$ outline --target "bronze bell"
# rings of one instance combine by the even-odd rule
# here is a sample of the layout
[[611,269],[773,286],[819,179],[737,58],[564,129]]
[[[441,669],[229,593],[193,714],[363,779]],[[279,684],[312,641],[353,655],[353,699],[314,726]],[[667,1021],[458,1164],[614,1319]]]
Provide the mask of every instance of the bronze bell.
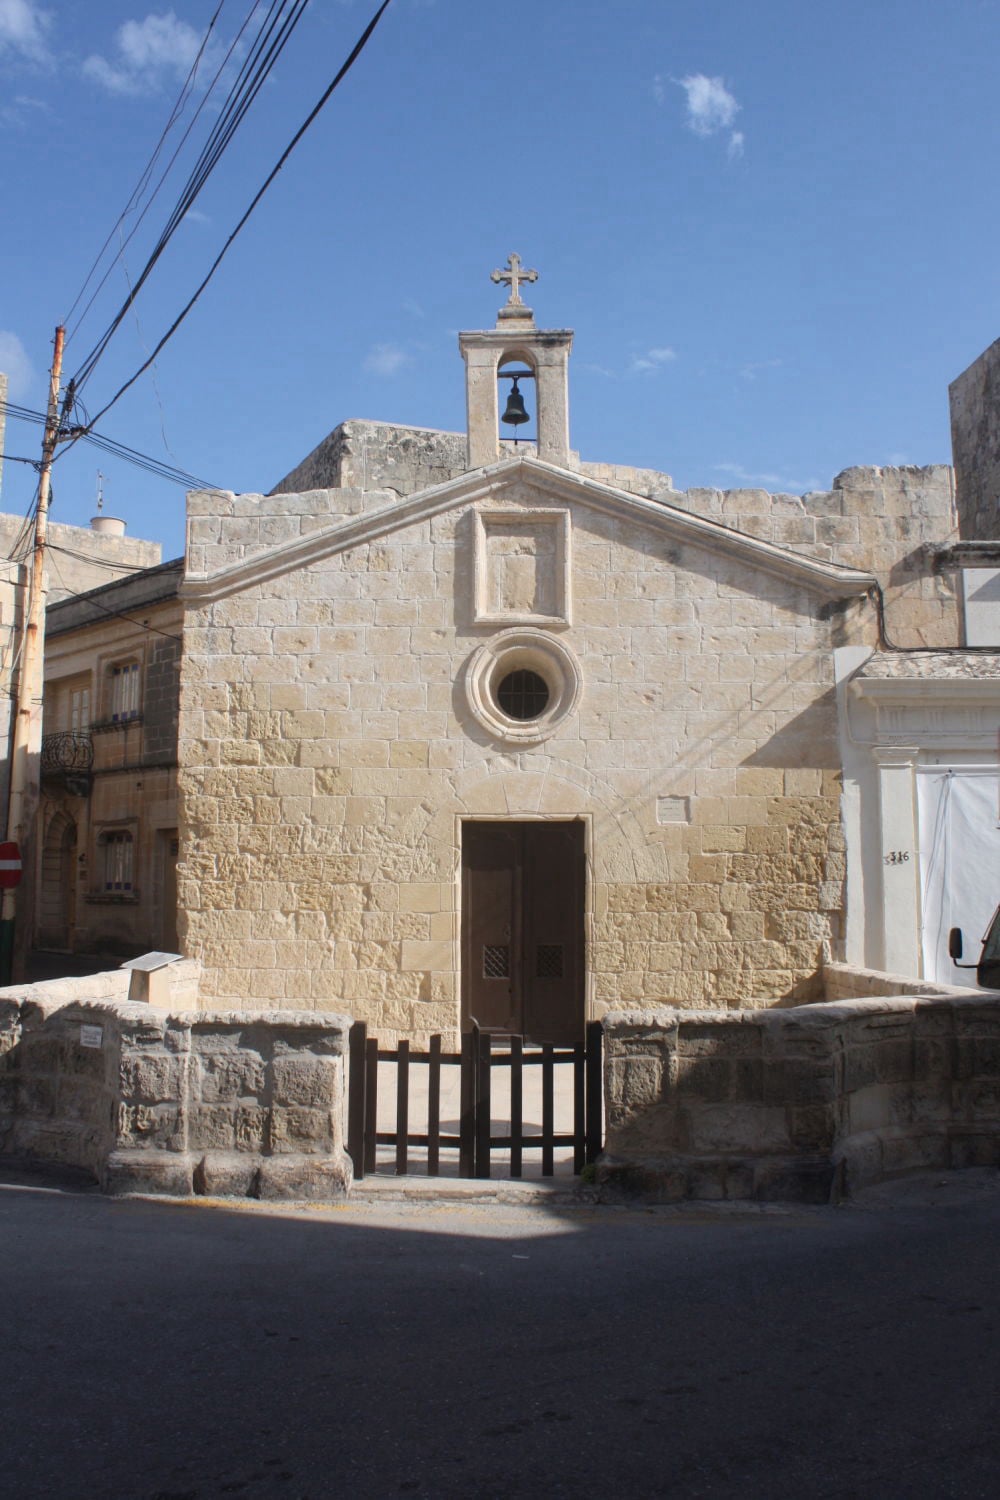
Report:
[[518,387],[518,379],[514,376],[510,394],[501,419],[504,424],[516,426],[529,422],[529,416],[525,408],[524,401]]

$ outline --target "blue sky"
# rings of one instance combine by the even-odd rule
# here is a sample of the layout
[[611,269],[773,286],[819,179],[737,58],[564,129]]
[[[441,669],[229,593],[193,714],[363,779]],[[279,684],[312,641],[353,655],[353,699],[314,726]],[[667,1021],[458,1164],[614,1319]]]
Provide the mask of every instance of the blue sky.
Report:
[[[748,484],[802,492],[852,464],[949,461],[947,383],[1000,333],[997,72],[1000,8],[996,0],[549,0],[509,7],[489,0],[394,0],[366,52],[276,181],[205,294],[155,365],[100,423],[102,432],[231,489],[267,490],[343,418],[364,417],[460,430],[465,421],[457,329],[491,327],[502,298],[487,276],[513,249],[542,274],[529,295],[539,324],[577,330],[571,369],[571,440],[585,458],[665,469],[679,486]],[[0,154],[3,188],[0,247],[0,365],[14,377],[13,400],[43,407],[51,340],[154,147],[216,1],[0,0]],[[98,410],[172,321],[265,175],[374,12],[376,0],[314,0],[280,63],[85,389],[86,406]],[[55,466],[53,518],[86,525],[103,468],[107,509],[176,556],[183,548],[183,491],[78,445]],[[172,176],[68,348],[66,373],[77,369],[124,296],[183,184]],[[13,462],[4,467],[2,510],[27,509],[33,471]],[[7,453],[34,457],[39,431],[10,420]],[[218,34],[233,37],[249,0],[226,0]]]

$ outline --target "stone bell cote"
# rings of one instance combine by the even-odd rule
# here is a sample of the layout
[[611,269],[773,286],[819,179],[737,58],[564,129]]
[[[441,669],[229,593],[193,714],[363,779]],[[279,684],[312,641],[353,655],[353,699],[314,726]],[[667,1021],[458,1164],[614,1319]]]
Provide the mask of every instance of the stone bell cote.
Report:
[[505,440],[501,449],[499,385],[505,369],[530,372],[531,382],[523,393],[537,414],[537,445],[533,445],[539,458],[566,467],[570,466],[568,407],[568,360],[573,338],[572,330],[544,330],[535,328],[532,310],[522,302],[519,283],[537,280],[537,272],[522,269],[518,255],[509,256],[507,269],[493,271],[491,280],[510,284],[510,298],[500,310],[494,330],[459,333],[459,345],[466,364],[468,463],[470,470],[494,464],[510,446]]

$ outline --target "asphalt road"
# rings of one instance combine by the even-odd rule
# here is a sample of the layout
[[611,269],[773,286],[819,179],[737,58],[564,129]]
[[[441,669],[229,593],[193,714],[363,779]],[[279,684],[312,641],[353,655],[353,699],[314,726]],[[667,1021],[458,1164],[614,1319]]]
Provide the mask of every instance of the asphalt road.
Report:
[[4,1297],[1,1494],[6,1497],[134,1497],[138,1500],[281,1497],[648,1497],[991,1497],[1000,1494],[998,1378],[1000,1188],[995,1174],[976,1173],[885,1191],[847,1210],[725,1211],[423,1205],[359,1206],[297,1213],[105,1199],[6,1176],[0,1183]]

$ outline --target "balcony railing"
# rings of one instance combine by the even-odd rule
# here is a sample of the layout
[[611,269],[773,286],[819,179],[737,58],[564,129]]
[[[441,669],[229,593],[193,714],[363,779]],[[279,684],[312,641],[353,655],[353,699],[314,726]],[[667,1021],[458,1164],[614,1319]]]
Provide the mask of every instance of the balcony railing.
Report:
[[74,732],[61,732],[43,736],[41,750],[41,773],[43,778],[63,781],[71,795],[87,795],[90,784],[90,777],[94,756],[92,739],[90,733]]

